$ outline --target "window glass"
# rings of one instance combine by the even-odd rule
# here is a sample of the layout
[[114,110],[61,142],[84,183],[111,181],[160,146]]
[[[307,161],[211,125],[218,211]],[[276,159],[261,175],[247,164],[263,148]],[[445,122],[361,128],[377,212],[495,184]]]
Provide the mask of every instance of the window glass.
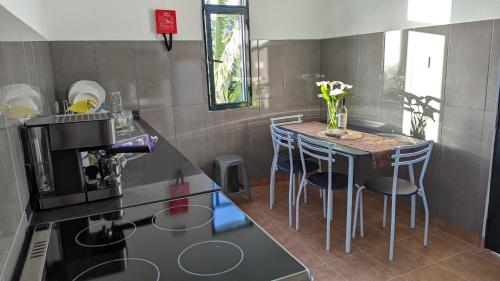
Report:
[[217,5],[210,6],[204,5],[205,45],[207,62],[210,109],[213,110],[249,106],[251,101],[250,94],[250,68],[248,29],[248,10],[247,6],[230,7],[226,5],[233,3],[237,3],[241,4],[242,1],[230,0],[221,0],[215,1],[204,0],[207,2],[216,2]]

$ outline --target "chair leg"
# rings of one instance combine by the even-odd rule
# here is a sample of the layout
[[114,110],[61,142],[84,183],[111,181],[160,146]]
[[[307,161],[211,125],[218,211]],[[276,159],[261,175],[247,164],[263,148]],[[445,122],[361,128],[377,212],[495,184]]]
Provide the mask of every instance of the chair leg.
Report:
[[329,251],[330,251],[330,233],[331,223],[333,199],[333,193],[331,189],[330,188],[327,192],[328,201],[327,206],[327,230],[326,237],[326,250]]
[[327,190],[321,190],[321,191],[323,195],[322,197],[323,201],[322,199],[323,203],[323,216],[326,220],[327,215],[326,217],[326,206],[327,206],[326,202],[327,204],[326,199],[327,199],[326,197],[326,193],[325,191]]
[[292,203],[293,207],[295,205],[296,193],[296,174],[293,174],[292,181],[293,182],[292,187],[293,190],[292,195]]
[[359,219],[360,221],[360,237],[363,238],[364,236],[364,219],[363,202],[363,194],[361,191],[360,196],[360,215]]
[[425,214],[425,218],[424,235],[424,246],[428,246],[428,234],[429,218],[429,214],[428,205],[425,193],[423,189],[422,188],[420,196],[422,197]]
[[295,210],[296,214],[296,222],[295,229],[298,230],[299,230],[299,218],[300,200],[301,195],[303,188],[305,192],[306,181],[305,183],[305,176],[300,182],[299,189],[297,195],[296,202],[296,206]]
[[304,188],[304,203],[307,204],[308,198],[307,189],[307,185],[305,185]]
[[363,205],[362,196],[362,190],[366,187],[362,186],[356,185],[357,189],[355,204],[354,216],[353,221],[353,225],[352,238],[355,238],[357,225],[358,216],[359,214],[360,230],[360,237],[364,237],[363,220],[363,211],[362,203]]
[[289,224],[290,228],[292,225],[292,209],[293,201],[295,197],[293,192],[294,186],[294,175],[291,171],[290,173],[289,184],[289,199],[288,197],[289,203]]
[[270,209],[273,209],[274,204],[275,200],[275,179],[276,169],[274,161],[273,161],[271,169],[270,186]]
[[412,195],[411,198],[411,206],[410,223],[410,228],[414,229],[415,228],[416,212],[416,195]]
[[355,238],[356,236],[357,220],[358,216],[359,200],[359,196],[360,190],[358,187],[358,190],[356,194],[355,205],[353,219],[353,223],[352,238]]
[[397,195],[393,194],[391,200],[391,221],[390,240],[390,249],[389,260],[392,261],[394,260],[394,248],[395,230],[395,226],[396,206],[396,196]]
[[386,222],[387,204],[388,196],[386,195],[384,195],[384,199],[383,214],[382,227],[385,228],[386,226]]

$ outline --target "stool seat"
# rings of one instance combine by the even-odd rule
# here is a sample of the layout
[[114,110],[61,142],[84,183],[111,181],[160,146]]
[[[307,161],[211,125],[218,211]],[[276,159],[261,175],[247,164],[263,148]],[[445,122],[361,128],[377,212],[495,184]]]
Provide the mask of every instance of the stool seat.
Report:
[[[232,198],[237,197],[241,195],[246,196],[249,201],[252,201],[252,199],[246,166],[242,156],[235,154],[224,154],[216,157],[213,163],[213,169],[214,175],[216,171],[215,168],[217,165],[220,178],[220,186],[223,192]],[[229,194],[228,183],[229,173],[235,169],[229,169],[234,167],[236,168],[235,172],[236,176],[232,177],[235,182],[234,185],[237,186],[237,190],[241,185],[245,190],[233,192]],[[243,186],[238,182],[238,172],[241,172],[241,178],[243,182]]]
[[243,162],[243,158],[239,155],[233,154],[226,154],[218,156],[215,159],[215,161],[219,163],[220,166],[224,166],[226,167],[233,166],[241,162]]

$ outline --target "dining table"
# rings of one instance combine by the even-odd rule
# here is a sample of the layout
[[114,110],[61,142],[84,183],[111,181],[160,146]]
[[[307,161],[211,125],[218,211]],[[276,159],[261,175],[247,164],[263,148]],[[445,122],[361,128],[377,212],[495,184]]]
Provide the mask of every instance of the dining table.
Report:
[[367,157],[371,157],[373,164],[373,168],[379,168],[391,165],[392,153],[395,147],[422,142],[422,140],[407,136],[395,130],[389,129],[384,130],[382,126],[378,126],[379,130],[370,126],[363,126],[363,122],[358,122],[359,125],[349,126],[348,130],[362,136],[352,139],[345,139],[329,136],[325,134],[327,127],[326,123],[315,121],[299,123],[282,125],[278,127],[293,133],[295,138],[301,134],[334,144],[333,148],[335,155],[347,158],[348,162],[348,169],[347,174],[348,178],[347,191],[346,218],[345,249],[346,253],[351,253],[352,221],[352,201],[354,182],[354,163],[356,159]]

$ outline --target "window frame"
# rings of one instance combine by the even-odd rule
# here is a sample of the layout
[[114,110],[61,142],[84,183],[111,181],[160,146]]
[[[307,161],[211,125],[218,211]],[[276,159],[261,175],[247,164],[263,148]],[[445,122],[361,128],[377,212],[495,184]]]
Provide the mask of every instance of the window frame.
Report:
[[[207,76],[208,92],[209,110],[212,111],[239,108],[248,107],[252,106],[251,60],[250,41],[249,18],[248,0],[244,0],[245,5],[227,5],[205,4],[205,0],[202,0],[202,7],[203,25],[205,52],[206,76]],[[213,50],[212,46],[213,41],[210,14],[219,14],[238,15],[243,17],[243,21],[242,25],[243,31],[243,41],[244,49],[242,54],[244,66],[242,69],[244,73],[242,78],[244,79],[243,83],[245,92],[244,94],[246,99],[245,101],[234,103],[216,104],[215,85],[215,76],[213,58]]]

